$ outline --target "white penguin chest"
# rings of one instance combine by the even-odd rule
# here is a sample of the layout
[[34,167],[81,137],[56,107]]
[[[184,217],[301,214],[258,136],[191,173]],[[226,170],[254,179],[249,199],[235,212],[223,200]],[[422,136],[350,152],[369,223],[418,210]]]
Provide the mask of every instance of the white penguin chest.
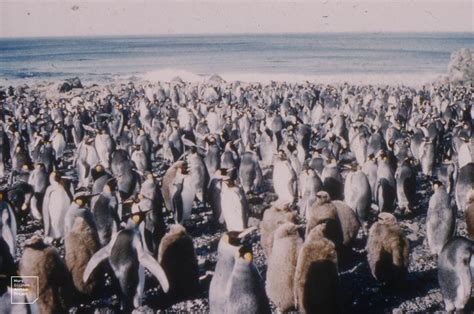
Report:
[[239,194],[235,190],[230,188],[223,184],[222,189],[221,206],[224,218],[228,231],[240,231],[244,229],[243,214],[243,208],[241,200]]

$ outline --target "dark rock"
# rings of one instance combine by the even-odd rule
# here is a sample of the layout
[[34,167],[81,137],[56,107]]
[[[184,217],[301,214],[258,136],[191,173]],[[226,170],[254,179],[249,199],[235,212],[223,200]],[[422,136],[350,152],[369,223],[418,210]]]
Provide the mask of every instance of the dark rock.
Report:
[[60,85],[59,90],[62,93],[68,92],[76,88],[83,88],[83,86],[79,78],[77,77],[73,78],[64,80],[66,81]]

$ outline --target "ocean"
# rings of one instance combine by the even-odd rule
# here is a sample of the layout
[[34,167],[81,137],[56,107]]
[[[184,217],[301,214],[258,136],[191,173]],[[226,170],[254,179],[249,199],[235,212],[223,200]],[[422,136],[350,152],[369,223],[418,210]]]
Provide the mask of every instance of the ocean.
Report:
[[472,33],[336,33],[315,34],[237,35],[117,37],[43,38],[0,39],[0,84],[14,84],[18,82],[53,81],[77,76],[84,82],[110,82],[129,79],[170,80],[176,76],[189,81],[199,80],[216,73],[228,80],[259,81],[301,81],[306,80],[337,81],[394,82],[409,83],[427,81],[447,72],[451,53],[461,48],[469,48],[474,51],[474,37]]

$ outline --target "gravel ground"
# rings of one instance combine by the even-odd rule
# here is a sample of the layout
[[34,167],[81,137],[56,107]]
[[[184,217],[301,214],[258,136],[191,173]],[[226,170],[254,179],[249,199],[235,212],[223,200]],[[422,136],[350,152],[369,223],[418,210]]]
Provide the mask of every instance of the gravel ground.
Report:
[[[418,204],[416,213],[409,217],[397,216],[404,231],[410,242],[410,259],[409,272],[406,282],[402,287],[395,289],[383,286],[371,276],[365,252],[366,236],[361,229],[353,249],[344,260],[340,261],[340,277],[341,313],[426,312],[442,311],[444,307],[437,280],[436,258],[430,255],[426,237],[425,219],[431,190],[430,183],[421,174],[418,178]],[[156,282],[148,275],[144,303],[145,305],[135,310],[136,313],[149,313],[158,311],[159,313],[190,312],[208,312],[208,289],[217,258],[217,244],[223,232],[211,223],[211,211],[200,204],[196,204],[191,222],[186,225],[188,232],[193,238],[201,275],[201,290],[195,299],[172,304],[156,286]],[[119,304],[117,295],[112,288],[114,283],[109,271],[105,273],[105,287],[101,296],[81,303],[70,309],[70,313],[86,313],[95,311],[97,313],[109,313],[117,311]],[[258,226],[262,213],[276,197],[269,189],[270,182],[266,181],[267,190],[250,201],[253,217],[250,218],[250,225]],[[16,259],[20,259],[23,249],[24,241],[34,234],[42,234],[42,223],[30,220],[25,224],[20,226],[17,239],[18,248]],[[257,230],[252,236],[255,264],[265,279],[266,261],[260,242],[260,234]],[[458,213],[457,234],[465,235],[465,225],[462,213]],[[57,247],[63,257],[64,251],[60,243]],[[159,170],[162,175],[165,167],[161,166]],[[172,224],[172,216],[167,216],[168,221]],[[276,312],[275,306],[271,308]]]

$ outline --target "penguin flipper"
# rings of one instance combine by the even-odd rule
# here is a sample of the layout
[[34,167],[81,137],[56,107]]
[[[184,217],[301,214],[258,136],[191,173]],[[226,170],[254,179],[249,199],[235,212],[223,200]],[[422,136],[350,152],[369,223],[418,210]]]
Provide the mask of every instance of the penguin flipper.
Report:
[[141,265],[150,271],[159,281],[162,288],[165,293],[169,291],[169,282],[165,273],[163,269],[159,263],[149,254],[144,250],[142,244],[140,240],[138,240],[135,246],[138,254],[138,258]]
[[110,253],[111,243],[112,243],[114,239],[112,239],[109,244],[102,248],[93,255],[89,261],[83,274],[83,279],[82,277],[84,284],[88,280],[91,274],[98,265],[105,259],[109,257]]

